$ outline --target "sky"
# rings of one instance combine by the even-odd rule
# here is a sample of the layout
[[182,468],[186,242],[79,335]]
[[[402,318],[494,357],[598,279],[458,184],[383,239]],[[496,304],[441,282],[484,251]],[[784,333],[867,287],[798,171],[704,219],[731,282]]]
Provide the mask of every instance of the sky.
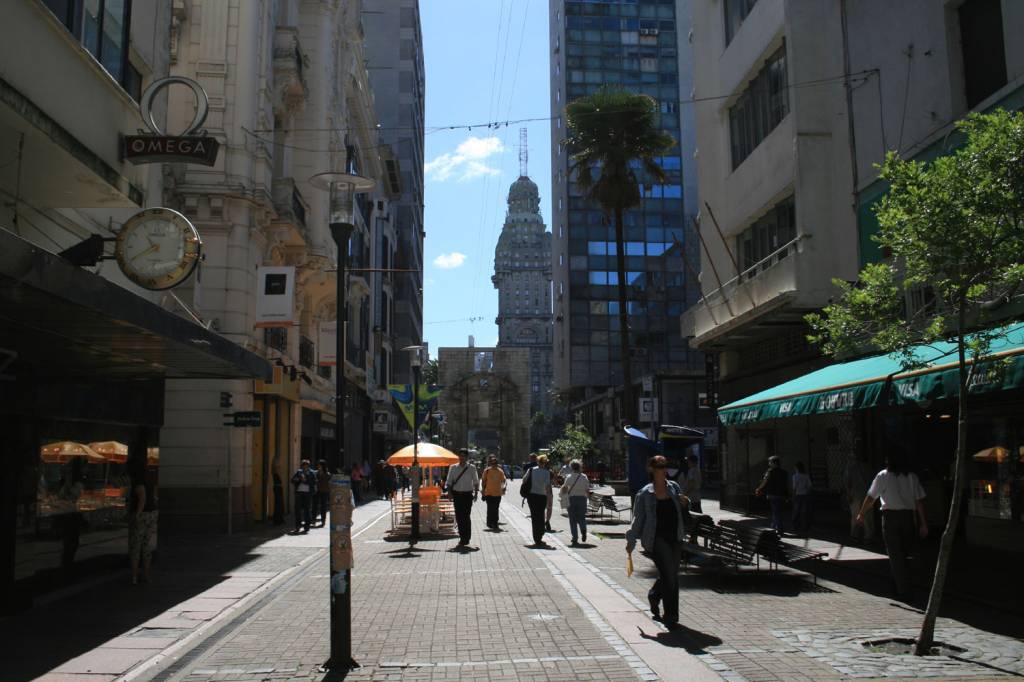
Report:
[[[469,335],[474,335],[477,346],[494,346],[497,341],[497,293],[491,282],[495,247],[505,217],[508,188],[519,177],[519,128],[527,127],[529,160],[528,173],[540,189],[542,215],[550,231],[550,116],[548,56],[547,0],[420,0],[426,76],[424,319],[423,335],[433,358],[440,347],[467,345]],[[531,118],[544,120],[504,125],[505,121]]]

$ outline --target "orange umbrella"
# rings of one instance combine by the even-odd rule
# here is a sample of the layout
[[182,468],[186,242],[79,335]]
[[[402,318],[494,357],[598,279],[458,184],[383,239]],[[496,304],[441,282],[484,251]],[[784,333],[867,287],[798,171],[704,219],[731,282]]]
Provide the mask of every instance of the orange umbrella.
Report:
[[61,441],[42,446],[40,450],[41,459],[45,462],[62,464],[70,462],[73,458],[80,457],[86,459],[87,463],[101,463],[106,460],[102,455],[93,450],[90,446],[80,443],[69,441]]
[[[418,454],[418,461],[421,466],[451,466],[459,462],[458,456],[450,451],[438,445],[429,443],[421,443],[417,446]],[[393,466],[411,466],[413,459],[413,445],[408,445],[393,454],[388,458],[387,463]]]
[[128,455],[128,445],[116,441],[89,442],[88,447],[103,456],[109,461],[122,463],[127,461]]

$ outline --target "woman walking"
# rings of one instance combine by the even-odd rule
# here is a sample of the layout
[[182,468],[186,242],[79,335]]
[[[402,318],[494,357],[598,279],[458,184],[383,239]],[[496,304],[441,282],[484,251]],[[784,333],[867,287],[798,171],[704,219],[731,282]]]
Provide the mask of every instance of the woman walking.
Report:
[[499,506],[506,488],[506,479],[504,471],[498,466],[497,457],[491,454],[488,459],[488,465],[483,472],[481,480],[482,484],[482,495],[487,507],[486,526],[493,531],[499,531]]
[[[654,620],[661,621],[669,630],[679,629],[679,593],[678,574],[681,555],[681,543],[686,539],[682,512],[683,504],[689,502],[684,498],[680,499],[681,489],[676,482],[668,480],[667,461],[663,456],[658,455],[650,458],[647,467],[653,481],[640,490],[634,501],[634,516],[632,525],[626,535],[627,543],[626,552],[631,555],[638,539],[646,552],[651,556],[658,570],[658,578],[647,594]],[[663,606],[663,613],[658,609]]]
[[905,599],[911,597],[908,557],[915,535],[915,515],[917,533],[922,539],[928,536],[928,527],[924,504],[925,493],[916,474],[910,471],[905,453],[894,450],[887,458],[887,467],[876,475],[864,499],[856,519],[858,525],[864,524],[865,515],[871,512],[876,499],[881,499],[882,531],[889,558],[895,593],[898,598]]
[[573,459],[570,464],[571,472],[567,475],[560,491],[568,497],[568,512],[571,535],[571,546],[577,546],[578,530],[581,535],[582,541],[586,543],[587,535],[586,515],[589,490],[589,478],[581,472],[581,461]]
[[537,460],[537,466],[532,467],[528,472],[529,482],[527,501],[529,506],[534,543],[533,548],[550,548],[551,546],[544,542],[546,511],[552,495],[551,473],[547,466],[547,455],[540,455]]

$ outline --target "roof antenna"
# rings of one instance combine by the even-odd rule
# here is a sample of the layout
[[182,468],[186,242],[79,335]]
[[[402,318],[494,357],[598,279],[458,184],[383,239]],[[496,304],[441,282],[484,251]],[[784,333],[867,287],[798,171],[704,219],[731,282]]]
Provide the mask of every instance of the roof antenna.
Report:
[[520,174],[521,177],[527,177],[528,173],[527,169],[528,163],[527,138],[527,128],[520,128],[519,141],[519,152]]

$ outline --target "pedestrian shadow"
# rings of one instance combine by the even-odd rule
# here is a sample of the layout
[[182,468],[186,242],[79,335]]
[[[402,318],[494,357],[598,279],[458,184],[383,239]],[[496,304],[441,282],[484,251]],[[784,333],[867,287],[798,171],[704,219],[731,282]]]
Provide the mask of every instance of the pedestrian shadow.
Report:
[[533,544],[525,544],[524,547],[529,549],[540,550],[553,551],[559,549],[552,545],[548,545],[540,546]]
[[692,654],[706,654],[706,647],[722,645],[723,641],[719,637],[680,625],[679,629],[668,631],[659,631],[653,634],[648,633],[638,626],[642,638],[656,642],[666,647],[681,648]]
[[406,545],[408,546],[382,552],[380,553],[392,559],[411,558],[417,558],[423,553],[439,551],[439,550]]
[[574,546],[570,546],[571,549],[589,549],[597,547],[597,545],[591,543],[587,543],[578,543]]
[[457,546],[446,550],[451,553],[456,553],[463,554],[475,552],[480,551],[480,547],[464,546]]

